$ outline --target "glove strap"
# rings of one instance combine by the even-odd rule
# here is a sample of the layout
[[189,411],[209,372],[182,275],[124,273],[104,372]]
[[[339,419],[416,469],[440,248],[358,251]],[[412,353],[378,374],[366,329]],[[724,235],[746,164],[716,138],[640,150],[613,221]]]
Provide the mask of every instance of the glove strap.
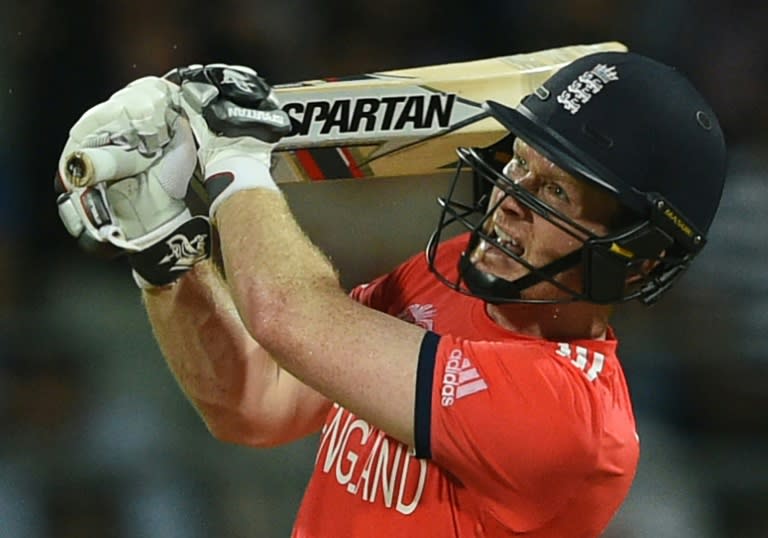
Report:
[[143,289],[166,286],[174,282],[190,269],[197,263],[210,257],[211,251],[211,228],[209,220],[205,217],[197,216],[186,221],[163,239],[144,250],[127,255],[134,272],[134,279],[139,287]]

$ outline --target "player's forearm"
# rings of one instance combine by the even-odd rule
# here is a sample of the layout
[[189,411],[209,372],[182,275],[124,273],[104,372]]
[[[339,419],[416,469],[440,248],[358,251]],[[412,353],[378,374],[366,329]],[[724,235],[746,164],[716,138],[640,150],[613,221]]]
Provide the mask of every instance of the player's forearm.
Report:
[[276,424],[277,402],[265,401],[279,378],[279,368],[250,336],[244,328],[223,284],[210,263],[202,263],[175,286],[169,289],[144,293],[146,308],[157,340],[169,367],[186,395],[198,411],[210,430],[216,437],[226,441],[256,445],[275,444],[281,424]]
[[313,325],[310,320],[332,310],[330,302],[339,297],[346,300],[346,295],[340,287],[336,273],[327,259],[307,238],[295,222],[285,201],[278,192],[256,189],[238,193],[224,204],[217,215],[222,242],[222,251],[234,302],[244,323],[252,335],[280,355],[283,362],[291,363],[303,355],[302,350],[291,346],[299,346]]
[[345,310],[352,302],[341,288],[335,271],[327,258],[309,240],[294,220],[286,202],[279,192],[255,188],[235,194],[222,205],[217,214],[224,263],[233,297],[241,318],[250,333],[270,351],[279,365],[333,400],[343,404],[335,389],[339,371],[334,369],[334,362],[341,359],[328,360],[326,355],[332,355],[336,349],[332,331],[348,327]]

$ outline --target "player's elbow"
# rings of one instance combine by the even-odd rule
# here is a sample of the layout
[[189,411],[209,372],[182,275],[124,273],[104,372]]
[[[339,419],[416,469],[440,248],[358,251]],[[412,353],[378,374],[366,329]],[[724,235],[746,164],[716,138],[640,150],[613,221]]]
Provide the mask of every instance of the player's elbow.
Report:
[[266,281],[242,281],[235,295],[240,318],[251,336],[258,342],[266,344],[275,339],[281,340],[283,335],[295,328],[298,320],[311,319],[323,311],[320,306],[334,300],[349,300],[346,293],[341,287],[335,273],[328,267],[321,267],[315,271],[309,271],[303,280],[292,280],[274,279]]
[[305,326],[318,317],[327,315],[327,306],[336,301],[349,301],[346,292],[341,288],[335,275],[330,270],[311,279],[311,283],[303,282],[295,282],[291,285],[266,285],[261,287],[255,286],[245,294],[246,300],[238,305],[241,319],[250,335],[267,348],[281,348],[283,344],[297,338],[302,339],[306,333]]
[[277,437],[262,429],[258,429],[247,423],[238,419],[223,421],[204,421],[209,432],[216,440],[224,443],[256,448],[267,448],[278,446],[283,443]]

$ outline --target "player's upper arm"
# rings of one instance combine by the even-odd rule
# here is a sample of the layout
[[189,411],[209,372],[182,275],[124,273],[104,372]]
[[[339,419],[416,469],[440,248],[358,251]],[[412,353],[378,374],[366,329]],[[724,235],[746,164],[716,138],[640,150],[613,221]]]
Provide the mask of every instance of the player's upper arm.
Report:
[[278,361],[296,376],[330,399],[406,444],[413,446],[414,413],[417,371],[421,355],[432,353],[437,336],[421,328],[352,301],[348,297],[337,296],[326,298],[327,316],[307,325],[306,330],[283,338],[289,341]]
[[[263,305],[259,309],[268,311],[268,317],[250,320],[249,328],[256,339],[265,343],[277,362],[297,379],[407,445],[413,445],[414,409],[417,371],[421,354],[430,352],[435,334],[425,340],[426,330],[378,310],[380,289],[387,281],[386,276],[370,286],[359,288],[351,297],[333,285],[321,285],[312,289],[312,293],[302,293],[299,300],[283,300],[284,288],[270,296],[270,302],[259,298]],[[271,308],[279,300],[279,308]]]

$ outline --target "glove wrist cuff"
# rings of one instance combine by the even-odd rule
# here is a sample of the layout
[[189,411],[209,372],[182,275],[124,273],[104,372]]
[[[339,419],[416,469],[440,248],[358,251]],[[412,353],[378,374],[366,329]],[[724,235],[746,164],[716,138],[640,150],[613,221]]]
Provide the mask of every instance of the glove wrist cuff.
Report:
[[262,158],[237,152],[225,152],[229,155],[223,155],[207,165],[205,170],[206,174],[205,185],[210,201],[209,217],[213,219],[222,202],[236,192],[253,189],[264,189],[278,191],[279,189],[271,175],[268,163]]
[[146,290],[170,285],[174,282],[197,263],[210,257],[211,249],[210,241],[211,237],[211,228],[207,217],[197,216],[188,220],[167,235],[164,239],[157,242],[144,250],[129,255],[129,260],[134,272],[134,280],[139,287]]
[[173,281],[167,284],[163,285],[157,285],[153,284],[140,275],[136,270],[137,269],[132,269],[132,276],[135,283],[142,291],[150,291],[163,289],[171,287],[176,281]]

